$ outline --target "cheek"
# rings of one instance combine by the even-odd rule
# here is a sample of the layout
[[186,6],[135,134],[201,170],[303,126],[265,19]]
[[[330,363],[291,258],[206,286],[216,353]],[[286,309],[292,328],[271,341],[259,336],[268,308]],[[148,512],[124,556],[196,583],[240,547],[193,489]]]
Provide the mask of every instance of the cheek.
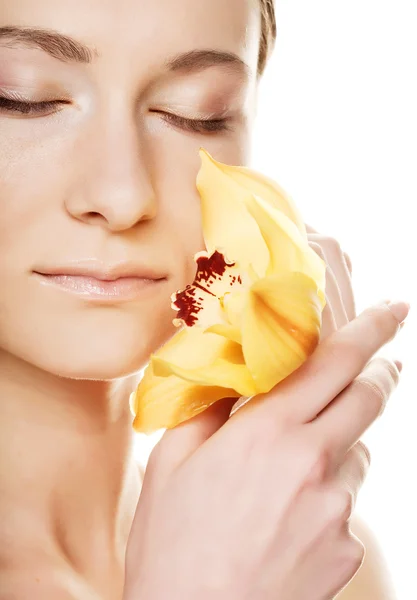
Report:
[[163,140],[154,134],[152,138],[147,140],[147,149],[153,169],[152,175],[154,188],[158,199],[158,219],[162,230],[167,232],[165,244],[161,245],[162,251],[172,253],[168,258],[170,264],[175,264],[175,272],[179,273],[179,286],[183,287],[193,281],[196,271],[196,264],[193,259],[195,254],[205,249],[202,226],[200,198],[196,185],[196,178],[201,165],[198,148],[203,147],[216,159],[227,164],[241,165],[247,164],[248,144],[248,133],[245,128],[236,136],[189,136],[173,130],[165,132]]
[[173,258],[175,255],[175,266],[173,270],[176,274],[176,285],[172,292],[175,292],[185,288],[189,284],[193,283],[196,272],[197,266],[194,260],[194,255],[199,252],[205,249],[204,241],[201,224],[201,217],[200,208],[198,202],[193,205],[188,207],[183,213],[171,215],[170,224],[171,239],[173,240],[171,251]]
[[63,192],[68,150],[63,140],[65,136],[61,132],[60,136],[45,120],[42,131],[40,124],[28,125],[26,120],[6,119],[0,119],[1,136],[0,143],[0,199],[2,211],[0,222],[1,229],[11,229],[17,234],[24,232],[27,224],[36,222],[40,217],[45,220],[44,209],[52,204],[58,207],[60,198]]
[[43,144],[34,142],[32,138],[26,137],[23,143],[21,138],[12,139],[8,136],[0,146],[0,264],[2,268],[2,275],[27,271],[31,266],[31,260],[37,260],[44,247],[49,252],[56,247],[53,240],[54,233],[58,236],[57,222],[61,217],[60,195],[62,196],[65,179],[65,162],[57,152],[53,140],[49,148]]
[[[200,164],[197,141],[193,140],[194,148],[187,150],[177,142],[178,151],[174,154],[167,150],[166,146],[161,146],[153,156],[153,184],[158,201],[158,213],[156,227],[158,231],[158,239],[162,242],[155,245],[156,250],[164,254],[168,264],[172,265],[172,270],[176,275],[176,285],[181,287],[193,281],[196,268],[193,258],[195,254],[205,248],[202,229],[200,199],[195,183]],[[157,144],[153,144],[152,153],[156,150]]]

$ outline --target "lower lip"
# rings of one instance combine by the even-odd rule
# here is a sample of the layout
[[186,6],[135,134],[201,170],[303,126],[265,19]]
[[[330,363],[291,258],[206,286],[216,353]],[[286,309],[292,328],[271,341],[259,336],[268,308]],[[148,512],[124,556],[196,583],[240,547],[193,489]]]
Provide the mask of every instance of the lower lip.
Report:
[[106,281],[87,276],[63,275],[48,275],[36,273],[37,276],[42,284],[59,288],[64,291],[72,294],[77,295],[89,300],[98,300],[112,302],[128,301],[137,299],[142,296],[146,292],[156,288],[164,279],[149,279],[134,277],[124,277],[110,281]]

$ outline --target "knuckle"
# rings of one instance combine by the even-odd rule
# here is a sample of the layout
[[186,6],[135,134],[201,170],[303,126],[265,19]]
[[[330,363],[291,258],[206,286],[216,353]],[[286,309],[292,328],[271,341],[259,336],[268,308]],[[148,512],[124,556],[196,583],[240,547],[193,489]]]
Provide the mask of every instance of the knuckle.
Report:
[[365,555],[365,548],[362,542],[357,538],[351,534],[349,534],[349,538],[347,546],[346,555],[346,563],[352,568],[354,573],[360,568],[363,562]]
[[366,551],[364,546],[360,540],[350,531],[349,526],[345,526],[339,533],[332,547],[332,558],[331,569],[338,591],[343,586],[347,585],[355,575],[361,567],[363,563]]
[[328,476],[331,463],[331,459],[330,452],[325,447],[310,442],[309,444],[305,444],[301,451],[303,457],[303,461],[306,468],[306,484],[313,485],[322,484]]
[[356,452],[358,453],[365,472],[367,471],[371,464],[372,457],[369,449],[366,444],[360,440],[356,443],[355,448]]
[[387,378],[389,383],[390,387],[398,385],[400,376],[399,372],[394,362],[384,357],[378,357],[374,359],[374,364],[382,370],[383,376]]
[[340,244],[338,240],[332,237],[328,236],[323,236],[323,243],[327,249],[331,251],[335,254],[340,256],[343,252]]
[[353,389],[356,389],[359,394],[364,397],[363,403],[363,407],[366,412],[376,417],[382,413],[386,403],[386,393],[382,385],[369,376],[362,375],[357,378],[353,384]]
[[364,313],[369,319],[368,327],[372,336],[378,339],[382,338],[393,337],[399,326],[399,323],[389,308],[385,303],[365,309]]
[[355,365],[364,360],[365,351],[362,345],[358,340],[344,334],[343,330],[337,332],[337,334],[334,338],[330,352],[337,361],[349,365]]
[[356,538],[349,534],[348,539],[342,542],[343,546],[338,561],[338,569],[339,577],[342,579],[343,583],[348,583],[361,567],[365,556],[365,546]]
[[356,378],[357,385],[361,388],[361,393],[365,395],[366,406],[371,411],[377,413],[376,416],[382,413],[386,405],[390,395],[399,382],[400,374],[395,364],[391,361],[382,357],[377,357],[371,361],[362,374]]
[[352,513],[354,505],[354,502],[352,494],[347,488],[341,487],[328,491],[325,501],[326,511],[326,520],[329,525],[343,525],[350,517]]
[[310,487],[320,486],[328,476],[331,465],[331,455],[319,438],[311,433],[306,435],[306,428],[302,427],[297,434],[292,436],[291,442],[287,449],[287,454],[292,457],[292,464],[298,473],[300,478],[300,483],[302,487]]

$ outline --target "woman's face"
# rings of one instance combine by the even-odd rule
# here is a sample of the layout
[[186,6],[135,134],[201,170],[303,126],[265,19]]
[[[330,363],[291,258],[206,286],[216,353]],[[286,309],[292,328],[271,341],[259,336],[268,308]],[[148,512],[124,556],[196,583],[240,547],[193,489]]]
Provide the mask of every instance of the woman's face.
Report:
[[252,107],[254,101],[260,30],[259,5],[253,0],[43,0],[0,0],[0,322],[0,350],[52,373],[75,378],[109,379],[135,372],[175,330],[171,322],[175,314],[170,305],[170,294],[193,280],[195,269],[193,254],[204,248],[201,232],[199,198],[194,184],[200,163],[198,151],[202,145],[217,159],[232,164],[245,163]]

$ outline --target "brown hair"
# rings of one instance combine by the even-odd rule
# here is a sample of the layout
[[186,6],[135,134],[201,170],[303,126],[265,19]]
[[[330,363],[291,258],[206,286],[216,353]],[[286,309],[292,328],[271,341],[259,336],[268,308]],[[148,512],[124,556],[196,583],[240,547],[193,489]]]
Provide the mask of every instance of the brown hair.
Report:
[[277,32],[275,12],[274,4],[274,0],[260,0],[261,8],[261,37],[259,58],[258,65],[258,74],[262,75],[269,57],[273,49],[275,43]]

